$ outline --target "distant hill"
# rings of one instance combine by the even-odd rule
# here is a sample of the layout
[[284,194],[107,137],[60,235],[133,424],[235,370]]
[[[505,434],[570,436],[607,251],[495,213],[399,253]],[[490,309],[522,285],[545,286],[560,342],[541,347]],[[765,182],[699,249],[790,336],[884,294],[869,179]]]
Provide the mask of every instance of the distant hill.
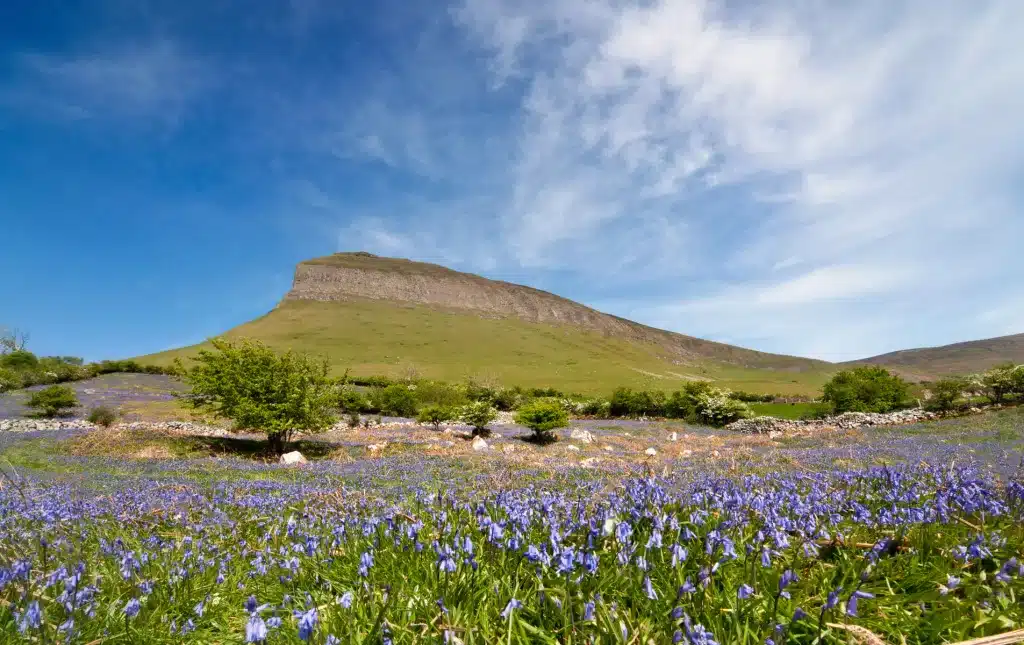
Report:
[[981,372],[997,364],[1010,361],[1017,363],[1024,363],[1024,333],[981,340],[963,342],[937,347],[902,350],[851,362],[857,364],[871,364],[887,366],[901,372],[916,375],[921,378],[946,375],[962,375]]
[[[730,388],[764,392],[815,393],[836,367],[823,361],[761,352],[662,330],[607,314],[545,291],[457,271],[439,265],[376,256],[366,253],[340,253],[299,263],[292,288],[270,313],[223,334],[228,337],[253,337],[280,348],[291,348],[323,354],[337,368],[361,375],[382,374],[397,376],[413,372],[425,377],[452,380],[473,377],[529,386],[551,386],[571,391],[604,393],[619,384],[672,390],[688,379],[709,379]],[[159,364],[196,351],[198,345],[141,358]]]

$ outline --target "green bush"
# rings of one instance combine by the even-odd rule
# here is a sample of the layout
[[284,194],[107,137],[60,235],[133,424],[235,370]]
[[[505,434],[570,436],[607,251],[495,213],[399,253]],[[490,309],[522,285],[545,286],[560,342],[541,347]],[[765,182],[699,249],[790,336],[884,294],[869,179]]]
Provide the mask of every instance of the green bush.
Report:
[[515,387],[513,388],[503,388],[495,391],[492,401],[493,406],[497,409],[503,411],[511,411],[522,405],[527,397],[521,388]]
[[710,388],[696,395],[694,405],[694,414],[699,422],[716,427],[721,427],[733,422],[751,415],[749,407],[743,402],[730,397],[728,392],[714,388]]
[[832,412],[836,414],[851,411],[885,413],[908,406],[908,384],[882,367],[866,366],[838,372],[824,385],[822,401],[830,405]]
[[470,379],[466,382],[465,389],[466,395],[470,402],[476,402],[483,401],[489,404],[493,403],[497,393],[497,389],[489,385],[481,383],[474,379]]
[[343,388],[339,394],[339,408],[344,412],[355,412],[357,415],[370,409],[370,403],[366,396],[355,390],[348,388]]
[[22,380],[20,375],[15,371],[5,367],[0,367],[0,393],[6,392],[12,390],[22,388]]
[[418,405],[423,406],[440,406],[457,407],[465,404],[467,400],[465,391],[461,386],[435,381],[422,381],[416,384],[415,395]]
[[488,436],[489,432],[486,426],[497,417],[495,409],[486,401],[475,401],[463,407],[459,415],[461,420],[473,428],[473,436]]
[[713,389],[709,382],[703,381],[690,381],[685,384],[682,390],[673,392],[664,405],[664,417],[678,419],[687,419],[695,422],[698,421],[696,409],[698,397],[711,392]]
[[19,349],[4,354],[0,354],[0,367],[17,371],[30,370],[36,369],[39,364],[39,360],[37,356],[30,351]]
[[728,396],[733,399],[747,403],[770,403],[774,401],[776,396],[772,394],[759,394],[740,390],[729,392]]
[[637,391],[621,386],[614,391],[609,401],[609,414],[614,417],[630,417],[663,416],[666,402],[665,392],[641,390]]
[[440,430],[440,426],[444,423],[454,420],[456,416],[455,412],[451,407],[442,405],[430,405],[421,409],[417,417],[417,421],[422,424],[432,424],[435,430]]
[[931,410],[943,412],[948,412],[961,407],[965,401],[962,397],[964,392],[967,388],[966,380],[958,377],[942,378],[928,386],[931,396],[926,403],[926,407]]
[[54,385],[33,393],[26,404],[30,408],[35,409],[40,416],[54,417],[66,414],[79,405],[75,392],[70,387],[61,385]]
[[555,401],[550,400],[538,399],[521,407],[516,414],[515,421],[533,431],[533,438],[537,441],[545,443],[553,441],[557,438],[553,430],[568,426],[568,414],[562,405]]
[[328,376],[328,362],[315,360],[306,355],[289,352],[280,355],[261,343],[244,339],[238,345],[222,339],[212,339],[213,350],[202,349],[189,368],[179,367],[191,391],[184,399],[195,408],[208,410],[217,416],[232,420],[237,428],[257,430],[267,434],[271,450],[280,455],[294,431],[314,432],[326,430],[335,420],[333,412],[337,405],[339,392],[337,381]]
[[408,385],[394,384],[378,390],[372,395],[373,406],[381,413],[388,416],[405,417],[411,418],[416,416],[418,407],[415,393]]
[[99,406],[91,410],[87,418],[89,422],[102,427],[107,428],[111,427],[116,422],[117,416],[117,412],[110,408],[103,406]]

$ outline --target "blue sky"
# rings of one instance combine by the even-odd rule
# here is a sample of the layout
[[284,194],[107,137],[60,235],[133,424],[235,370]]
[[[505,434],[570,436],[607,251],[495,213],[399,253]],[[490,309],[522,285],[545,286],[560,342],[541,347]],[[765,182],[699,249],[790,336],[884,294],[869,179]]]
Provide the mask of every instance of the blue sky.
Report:
[[425,260],[544,288],[605,310],[668,329],[771,351],[844,360],[902,348],[1024,332],[1024,118],[1024,3],[1008,0],[734,2],[723,0],[587,0],[350,3],[325,0],[164,2],[14,0],[0,8],[0,292],[0,324],[29,330],[35,351],[96,359],[141,354],[201,340],[269,310],[288,288],[296,261],[341,250],[361,250]]

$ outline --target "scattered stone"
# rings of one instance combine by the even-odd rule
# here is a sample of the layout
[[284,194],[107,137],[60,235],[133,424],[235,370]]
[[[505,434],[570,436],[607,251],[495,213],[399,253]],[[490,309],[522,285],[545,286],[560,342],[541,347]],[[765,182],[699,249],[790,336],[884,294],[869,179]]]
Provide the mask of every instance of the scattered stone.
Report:
[[472,440],[471,446],[474,451],[480,451],[488,449],[488,444],[482,437],[478,436]]
[[298,451],[293,451],[280,456],[279,463],[285,465],[301,465],[309,463],[302,453]]
[[379,444],[370,444],[366,447],[371,454],[375,454],[382,451],[387,447],[388,443],[386,441]]
[[613,452],[614,450],[614,448],[613,447],[609,445],[605,445],[604,447],[603,445],[603,449],[608,452]]
[[593,434],[586,430],[581,428],[573,428],[570,434],[570,439],[582,442],[582,443],[589,444],[593,442],[594,438]]
[[506,445],[502,447],[502,452],[506,454],[510,454],[516,451],[513,445]]
[[678,433],[676,432],[672,432],[669,436],[669,441],[670,441],[674,442],[678,440]]
[[601,462],[600,458],[594,457],[583,459],[580,463],[581,466],[585,468],[590,468]]
[[655,456],[657,455],[657,451],[654,447],[649,447],[649,448],[645,450],[645,454],[649,456]]
[[680,456],[684,458],[687,457],[691,456],[693,453],[693,451],[689,449],[684,449],[680,454]]
[[577,446],[573,445],[567,445],[566,448],[568,451],[579,452],[580,450],[581,449]]

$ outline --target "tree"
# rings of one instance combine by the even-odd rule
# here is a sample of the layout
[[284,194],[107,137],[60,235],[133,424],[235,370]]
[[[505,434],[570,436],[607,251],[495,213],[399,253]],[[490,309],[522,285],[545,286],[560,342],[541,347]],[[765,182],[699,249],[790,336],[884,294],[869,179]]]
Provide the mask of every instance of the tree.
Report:
[[1013,363],[1005,363],[994,367],[982,375],[981,382],[993,403],[1001,403],[1007,395],[1012,394],[1017,390],[1019,377],[1018,372],[1024,372],[1024,366],[1018,366]]
[[552,430],[559,428],[566,427],[568,423],[568,413],[557,401],[543,400],[535,400],[521,407],[515,417],[516,422],[528,428],[534,433],[533,437],[537,442],[548,443],[557,439]]
[[489,435],[489,431],[486,427],[489,423],[495,419],[497,415],[495,410],[488,401],[482,400],[471,403],[463,407],[460,417],[462,421],[473,427],[473,436],[485,436]]
[[838,372],[823,388],[822,401],[830,405],[833,413],[840,413],[852,411],[885,413],[908,406],[908,385],[902,379],[883,368],[874,366],[865,366]]
[[27,345],[29,334],[16,328],[11,329],[5,328],[0,328],[0,354],[7,354],[12,352],[24,350]]
[[928,388],[932,396],[928,401],[928,407],[934,410],[945,412],[951,411],[956,408],[961,397],[968,385],[965,379],[957,377],[950,377],[941,379],[929,385]]
[[40,415],[46,417],[54,417],[63,415],[78,406],[78,401],[74,390],[67,386],[59,385],[54,385],[35,392],[26,403],[27,407],[37,410]]
[[417,421],[422,424],[430,424],[434,426],[435,431],[440,430],[441,424],[448,422],[454,419],[456,415],[454,411],[451,407],[442,405],[430,405],[421,409],[417,417]]
[[231,420],[237,429],[250,429],[266,433],[272,452],[281,454],[294,431],[316,432],[325,430],[336,421],[333,411],[338,402],[339,391],[337,380],[329,377],[328,363],[289,351],[281,355],[257,341],[244,340],[237,344],[221,339],[212,339],[213,350],[201,349],[190,368],[179,367],[191,390],[185,400],[195,408],[209,411],[219,417]]
[[20,388],[22,384],[20,375],[11,369],[4,367],[0,367],[0,393]]
[[24,370],[31,370],[37,368],[40,362],[37,356],[31,352],[23,349],[16,349],[0,355],[0,366],[17,371]]

